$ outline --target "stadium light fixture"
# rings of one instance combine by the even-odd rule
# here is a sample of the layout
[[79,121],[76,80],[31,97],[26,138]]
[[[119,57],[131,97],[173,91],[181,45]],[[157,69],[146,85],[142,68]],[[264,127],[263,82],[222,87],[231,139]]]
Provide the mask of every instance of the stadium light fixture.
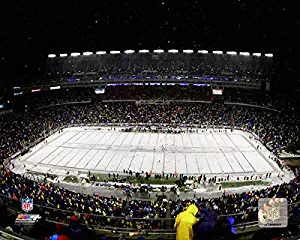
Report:
[[261,55],[261,53],[253,53],[253,57],[254,56],[260,57]]
[[240,52],[240,55],[246,56],[250,56],[250,53],[248,52]]
[[120,51],[110,51],[110,54],[120,54]]
[[237,52],[233,51],[227,51],[227,54],[230,55],[237,55]]
[[32,93],[41,91],[41,88],[36,88],[34,89],[31,90]]
[[93,52],[83,52],[84,57],[85,56],[89,56],[93,54]]
[[218,50],[219,51],[213,51],[214,54],[223,54],[223,52]]
[[269,53],[264,55],[267,57],[273,57],[273,54]]
[[185,49],[187,50],[183,50],[183,53],[193,53],[194,51],[190,49]]
[[56,56],[56,54],[50,54],[49,53],[48,58],[55,58]]
[[64,53],[65,54],[60,54],[60,57],[67,57],[68,55]]
[[74,52],[76,53],[71,53],[71,55],[72,57],[76,57],[80,55],[80,53],[78,53]]
[[106,54],[106,51],[97,51],[96,54],[98,55],[102,55]]
[[153,51],[155,52],[153,53],[163,53],[165,51],[161,49],[157,49]]
[[138,53],[149,53],[149,50],[143,49],[138,51],[140,52]]
[[50,87],[50,90],[57,90],[61,88],[60,86],[54,86]]
[[209,53],[208,52],[208,50],[198,50],[198,53],[205,54]]
[[125,50],[124,53],[127,54],[131,54],[135,52],[134,50]]
[[171,49],[167,51],[170,53],[178,53],[178,50],[174,49]]

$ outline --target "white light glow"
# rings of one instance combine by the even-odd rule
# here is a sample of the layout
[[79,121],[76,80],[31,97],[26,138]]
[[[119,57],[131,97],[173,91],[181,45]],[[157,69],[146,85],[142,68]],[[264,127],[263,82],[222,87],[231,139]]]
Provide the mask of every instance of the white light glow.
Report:
[[88,56],[93,54],[93,52],[83,52],[83,54],[84,56]]
[[208,52],[208,50],[198,50],[198,53],[207,54]]
[[240,52],[240,55],[246,56],[250,56],[250,53],[248,52]]
[[161,49],[157,49],[153,51],[155,52],[153,53],[163,53],[165,51]]
[[67,57],[68,55],[64,53],[65,54],[60,54],[60,57]]
[[261,53],[253,53],[253,57],[254,56],[260,57],[261,55]]
[[57,90],[61,88],[60,86],[54,86],[49,88],[51,89],[49,90]]
[[76,57],[80,55],[80,53],[71,53],[72,58],[73,57]]
[[185,49],[187,50],[183,50],[183,53],[193,53],[194,51],[190,49]]
[[97,51],[96,54],[98,55],[102,55],[106,54],[106,51]]
[[213,51],[214,54],[223,54],[223,52],[218,50],[219,51]]
[[230,55],[237,55],[237,52],[233,51],[227,51],[227,54]]
[[56,56],[56,54],[50,54],[49,53],[48,58],[55,58]]
[[267,57],[273,57],[273,54],[269,53],[264,55]]
[[37,92],[41,91],[41,88],[35,88],[37,89],[32,89],[31,92]]
[[110,51],[110,54],[120,54],[120,51]]
[[167,51],[170,53],[178,53],[178,50],[174,49],[171,49]]
[[143,49],[138,51],[140,52],[138,53],[149,53],[149,50]]
[[222,95],[223,91],[223,89],[214,89],[212,90],[213,94],[214,95]]
[[124,53],[127,54],[131,54],[135,52],[134,50],[125,50]]

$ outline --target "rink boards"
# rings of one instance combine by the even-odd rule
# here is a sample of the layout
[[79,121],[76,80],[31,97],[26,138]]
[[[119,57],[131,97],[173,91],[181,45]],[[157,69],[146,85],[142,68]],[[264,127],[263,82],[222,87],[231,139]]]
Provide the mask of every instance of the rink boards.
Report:
[[29,154],[24,156],[23,161],[31,165],[38,166],[44,166],[61,169],[75,169],[96,172],[118,172],[123,173],[123,169],[135,172],[145,172],[162,173],[209,174],[263,173],[279,171],[276,165],[268,159],[266,151],[260,151],[256,149],[257,145],[253,140],[249,139],[249,134],[236,130],[232,132],[228,131],[217,132],[209,131],[194,133],[169,134],[165,133],[148,133],[120,132],[118,129],[114,131],[107,128],[98,129],[69,128],[49,139],[47,144],[42,143],[33,149]]

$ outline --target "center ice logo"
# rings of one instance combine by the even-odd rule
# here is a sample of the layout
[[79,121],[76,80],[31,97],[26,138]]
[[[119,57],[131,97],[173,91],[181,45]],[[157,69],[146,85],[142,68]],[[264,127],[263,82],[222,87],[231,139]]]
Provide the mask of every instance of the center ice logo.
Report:
[[23,211],[28,212],[32,211],[33,209],[33,199],[25,198],[27,199],[22,199],[21,202],[21,206]]

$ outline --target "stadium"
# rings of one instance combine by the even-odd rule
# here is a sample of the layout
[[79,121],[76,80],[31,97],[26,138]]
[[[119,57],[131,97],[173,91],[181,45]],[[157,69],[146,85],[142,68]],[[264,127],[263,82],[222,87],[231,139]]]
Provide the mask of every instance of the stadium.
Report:
[[[234,216],[236,229],[257,225],[257,200],[261,197],[287,197],[290,211],[295,209],[299,200],[297,178],[283,159],[297,158],[297,148],[292,147],[299,139],[299,120],[283,111],[283,102],[274,102],[268,88],[269,81],[268,77],[272,72],[272,55],[212,51],[184,51],[180,53],[174,50],[166,52],[156,50],[152,52],[146,51],[104,52],[62,55],[48,55],[47,67],[48,73],[44,80],[33,84],[13,87],[12,108],[1,111],[1,158],[3,174],[1,178],[1,199],[13,209],[22,213],[20,199],[33,198],[35,208],[30,212],[37,214],[50,224],[60,222],[63,226],[72,218],[82,221],[104,234],[126,234],[173,238],[175,233],[173,227],[176,216],[189,204],[195,204],[201,209],[213,209],[218,215],[218,219]],[[17,129],[23,129],[18,135]]]
[[128,2],[102,1],[95,4],[90,0],[81,5],[77,1],[44,7],[21,2],[11,13],[9,7],[4,16],[0,55],[0,239],[35,240],[92,240],[96,239],[137,240],[214,240],[299,239],[300,192],[300,126],[298,57],[293,48],[294,30],[299,29],[300,21],[291,17],[297,16],[298,7],[285,3],[274,3],[272,9],[268,3],[250,4],[241,1],[221,3],[201,1],[174,3],[149,1]]

